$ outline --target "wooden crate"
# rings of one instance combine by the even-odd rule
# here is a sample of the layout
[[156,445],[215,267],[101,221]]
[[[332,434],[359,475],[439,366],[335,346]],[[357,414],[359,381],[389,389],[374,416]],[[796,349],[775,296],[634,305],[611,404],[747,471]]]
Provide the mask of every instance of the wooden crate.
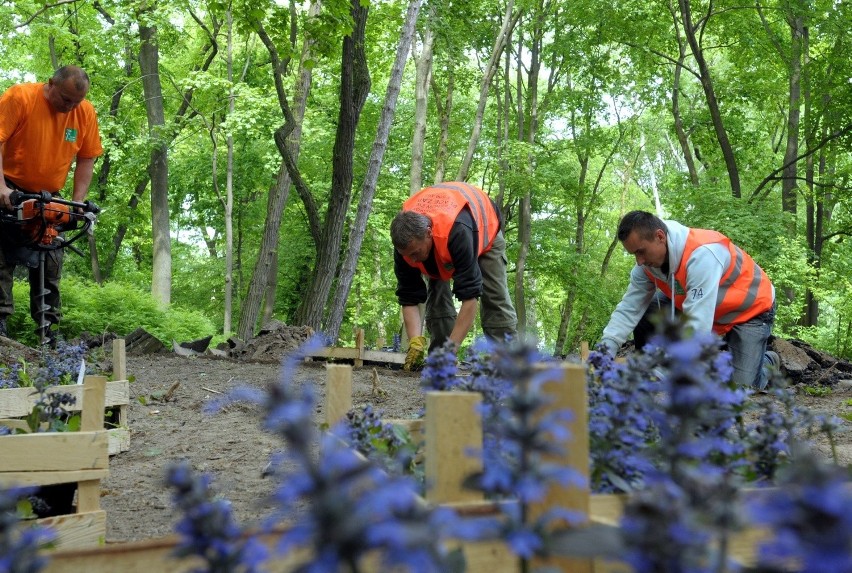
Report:
[[[129,387],[126,371],[126,357],[123,339],[113,340],[113,381],[106,382],[105,407],[117,412],[117,417],[108,423],[118,425],[108,430],[109,454],[113,455],[129,450],[130,442],[130,431],[128,425]],[[0,419],[23,418],[30,413],[39,396],[31,387],[0,390]],[[76,404],[67,408],[71,411],[80,411],[83,400],[83,386],[74,384],[51,387],[47,390],[69,393],[76,398]]]
[[24,528],[34,525],[50,527],[56,535],[55,546],[59,548],[85,547],[96,546],[104,542],[106,530],[106,514],[100,507],[100,480],[108,476],[108,434],[103,428],[103,414],[105,399],[106,378],[98,376],[87,377],[81,394],[82,410],[81,431],[11,435],[0,437],[0,487],[23,486],[41,486],[77,482],[76,513],[23,522],[19,525]]

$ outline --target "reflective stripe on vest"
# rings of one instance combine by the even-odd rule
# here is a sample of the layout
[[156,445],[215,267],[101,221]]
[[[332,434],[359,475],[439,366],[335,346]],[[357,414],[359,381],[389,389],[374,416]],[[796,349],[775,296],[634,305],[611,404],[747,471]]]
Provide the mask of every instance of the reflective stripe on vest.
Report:
[[443,280],[449,280],[453,276],[455,269],[448,248],[449,234],[457,216],[465,206],[469,207],[478,232],[479,242],[477,246],[477,257],[490,250],[493,240],[499,229],[499,220],[492,201],[482,190],[463,182],[447,182],[423,189],[408,199],[403,205],[403,211],[413,211],[429,216],[432,221],[433,250],[438,271],[438,277],[430,274],[422,263],[416,263],[406,258],[408,264],[421,270],[422,273]]
[[679,267],[675,273],[674,279],[685,293],[673,295],[670,285],[656,278],[646,269],[646,274],[666,296],[674,300],[676,308],[682,310],[686,295],[687,264],[694,250],[701,246],[715,243],[720,244],[728,249],[731,261],[720,280],[714,316],[713,331],[720,335],[724,335],[736,325],[747,321],[771,309],[773,302],[773,297],[771,283],[767,275],[747,253],[732,243],[727,237],[716,231],[690,228]]

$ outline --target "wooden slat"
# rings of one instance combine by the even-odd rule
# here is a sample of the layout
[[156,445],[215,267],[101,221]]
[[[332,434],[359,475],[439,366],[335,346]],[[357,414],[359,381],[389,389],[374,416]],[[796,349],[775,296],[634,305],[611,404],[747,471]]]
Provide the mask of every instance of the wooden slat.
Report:
[[112,343],[113,379],[121,381],[127,379],[127,370],[126,347],[124,339],[114,339]]
[[324,347],[313,351],[307,355],[308,357],[319,358],[350,360],[356,361],[361,359],[365,362],[372,362],[394,364],[404,364],[406,353],[370,350],[364,350],[362,355],[358,348],[336,347]]
[[9,428],[14,431],[20,431],[24,433],[30,433],[30,428],[26,421],[22,419],[0,419],[0,426],[3,426]]
[[104,430],[104,419],[103,412],[105,407],[106,377],[102,376],[87,376],[84,381],[83,390],[82,401],[78,400],[78,404],[82,409],[80,430],[85,432],[90,431]]
[[360,354],[357,348],[333,347],[326,347],[315,350],[306,356],[321,358],[344,359],[351,359],[353,360],[359,358]]
[[[81,431],[86,432],[104,430],[104,424],[105,392],[107,380],[105,376],[86,376],[84,383],[83,406],[81,417]],[[82,514],[100,511],[100,479],[77,481],[77,497],[76,514]],[[108,434],[106,451],[108,460]]]
[[592,520],[598,523],[609,525],[618,525],[620,519],[623,513],[623,509],[629,497],[625,494],[595,494],[590,497],[590,516]]
[[458,501],[472,501],[482,499],[483,493],[463,488],[463,481],[470,475],[482,470],[481,456],[471,455],[470,451],[481,451],[483,447],[481,417],[476,409],[481,400],[481,394],[470,392],[427,392],[426,397],[426,433],[425,456],[426,498],[429,502],[438,503]]
[[404,428],[410,435],[413,441],[421,441],[425,439],[425,424],[423,419],[382,419],[383,423],[385,423]]
[[358,357],[354,361],[354,365],[357,369],[363,366],[363,357],[365,348],[365,336],[364,329],[359,328],[356,332],[356,348],[358,351]]
[[364,362],[373,362],[395,364],[404,364],[406,355],[405,353],[373,350],[364,350]]
[[[31,411],[33,406],[38,399],[38,395],[34,389],[29,388],[16,388],[0,390],[0,418],[10,418],[27,416]],[[127,380],[107,382],[105,400],[105,406],[109,407],[125,405],[129,404],[129,385]],[[68,385],[49,387],[48,392],[57,392],[68,393],[76,397],[76,404],[68,407],[68,411],[81,411],[83,399],[83,385]]]
[[108,452],[110,456],[118,454],[129,450],[131,433],[129,429],[125,427],[107,429],[108,437]]
[[0,487],[5,487],[17,485],[33,485],[37,486],[76,482],[90,480],[105,479],[109,474],[108,469],[94,469],[92,470],[58,471],[46,471],[34,472],[30,471],[18,472],[0,472]]
[[[533,504],[530,508],[530,518],[534,519],[557,507],[573,511],[588,517],[590,512],[590,493],[588,481],[589,471],[589,443],[587,413],[586,372],[584,365],[562,363],[557,369],[549,365],[542,365],[538,367],[542,375],[548,376],[542,385],[542,392],[549,400],[537,415],[543,416],[549,412],[566,410],[571,413],[572,419],[568,426],[570,437],[566,442],[559,444],[562,450],[560,454],[544,456],[547,461],[571,468],[578,474],[585,477],[587,483],[582,487],[551,484],[541,503]],[[586,559],[553,558],[546,560],[541,560],[540,564],[575,573],[592,573],[594,565],[592,560]]]
[[5,436],[0,441],[0,472],[45,471],[70,471],[90,469],[108,469],[108,435],[106,431],[91,432],[47,433]]
[[[200,558],[192,557],[180,559],[174,557],[174,552],[179,540],[178,536],[173,535],[165,537],[142,541],[119,543],[109,543],[102,547],[89,549],[68,549],[51,552],[49,556],[50,560],[41,573],[184,573],[197,570],[204,565]],[[263,570],[269,573],[290,573],[309,559],[310,552],[303,549],[292,551],[282,556],[277,556],[274,549],[281,533],[260,535],[260,539],[275,557],[264,563]],[[379,573],[378,569],[370,569],[371,573]]]
[[53,547],[60,549],[92,547],[97,547],[105,543],[106,519],[106,511],[94,511],[92,512],[82,513],[46,518],[20,523],[19,527],[25,528],[34,524],[38,526],[51,528],[56,535]]

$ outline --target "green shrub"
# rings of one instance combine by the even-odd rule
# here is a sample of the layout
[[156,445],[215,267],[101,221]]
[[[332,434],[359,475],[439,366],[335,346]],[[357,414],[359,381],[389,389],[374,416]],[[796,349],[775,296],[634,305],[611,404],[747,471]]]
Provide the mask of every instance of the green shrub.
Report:
[[[94,334],[111,332],[123,336],[140,327],[165,343],[170,343],[172,339],[182,341],[197,339],[214,333],[215,329],[212,322],[200,312],[172,306],[164,306],[154,299],[150,292],[142,290],[135,286],[117,282],[110,282],[100,285],[74,277],[65,277],[61,286],[63,318],[60,327],[61,334],[67,339],[74,338],[84,331]],[[29,288],[26,281],[16,281],[14,288],[16,311],[9,322],[10,336],[24,343],[35,343],[34,324],[29,316]]]

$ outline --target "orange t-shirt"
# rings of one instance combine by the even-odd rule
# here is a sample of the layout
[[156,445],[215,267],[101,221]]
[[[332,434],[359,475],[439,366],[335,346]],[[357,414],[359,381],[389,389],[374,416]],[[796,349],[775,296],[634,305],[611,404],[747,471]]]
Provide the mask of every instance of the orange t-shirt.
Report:
[[0,141],[2,145],[3,175],[24,190],[32,192],[46,191],[57,192],[64,187],[71,164],[75,157],[86,158],[98,157],[103,153],[95,110],[91,102],[85,100],[69,113],[58,113],[50,105],[44,95],[44,83],[29,83],[12,86],[0,98]]

